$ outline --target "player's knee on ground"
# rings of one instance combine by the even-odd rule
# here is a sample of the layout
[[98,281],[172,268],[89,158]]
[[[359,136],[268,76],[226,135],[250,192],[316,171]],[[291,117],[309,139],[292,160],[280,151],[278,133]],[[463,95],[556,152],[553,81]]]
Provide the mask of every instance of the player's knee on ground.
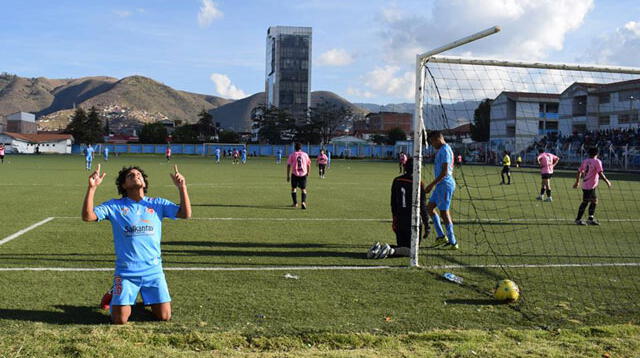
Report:
[[171,306],[166,306],[163,304],[161,304],[157,306],[153,305],[152,307],[152,311],[157,320],[163,321],[167,321],[171,319]]
[[111,317],[112,323],[118,325],[122,325],[127,323],[130,317],[131,313],[131,306],[121,306],[115,305],[111,307]]

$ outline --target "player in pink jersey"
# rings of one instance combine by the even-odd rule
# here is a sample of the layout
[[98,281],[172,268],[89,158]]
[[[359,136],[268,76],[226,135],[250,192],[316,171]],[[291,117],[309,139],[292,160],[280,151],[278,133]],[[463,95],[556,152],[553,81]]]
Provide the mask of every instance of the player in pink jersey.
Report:
[[400,173],[404,173],[404,167],[408,159],[407,155],[402,151],[399,155],[398,160],[399,158],[399,167]]
[[317,163],[319,170],[319,174],[320,178],[325,178],[326,167],[328,162],[328,158],[324,150],[321,150],[319,155],[317,157]]
[[170,145],[167,145],[165,152],[165,154],[167,161],[170,161],[172,153],[172,150]]
[[0,143],[0,160],[2,163],[3,165],[4,161],[5,152],[5,148],[4,144]]
[[291,182],[292,191],[291,195],[293,202],[293,207],[297,207],[297,194],[296,190],[299,186],[302,192],[301,208],[306,210],[306,197],[307,193],[306,188],[306,183],[311,164],[311,161],[307,153],[302,151],[302,145],[299,143],[295,143],[295,151],[289,157],[287,163],[287,182]]
[[550,202],[552,201],[550,181],[551,177],[552,177],[554,168],[557,164],[560,158],[554,155],[555,154],[545,152],[543,148],[539,149],[539,154],[537,158],[537,161],[540,166],[541,173],[542,183],[540,194],[537,198],[537,200],[542,200],[546,191],[547,198],[544,200]]
[[[601,178],[607,183],[608,187],[611,187],[611,183],[606,177],[603,172],[602,162],[597,158],[598,154],[598,149],[594,147],[588,150],[589,158],[584,160],[578,170],[573,188],[578,188],[581,176],[583,179],[582,187],[583,193],[583,200],[579,207],[578,214],[575,223],[578,225],[599,225],[598,221],[594,220],[594,215],[597,203],[596,189],[599,183],[599,179]],[[587,206],[589,204],[589,216],[587,222],[582,221],[582,217]]]

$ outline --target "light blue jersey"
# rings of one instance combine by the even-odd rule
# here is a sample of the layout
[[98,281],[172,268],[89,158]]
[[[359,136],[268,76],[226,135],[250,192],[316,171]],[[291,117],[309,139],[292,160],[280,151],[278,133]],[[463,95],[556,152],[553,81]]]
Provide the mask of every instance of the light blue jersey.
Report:
[[447,173],[443,179],[435,187],[430,197],[429,201],[435,203],[439,210],[449,210],[456,183],[453,177],[454,156],[449,144],[444,144],[438,151],[435,156],[434,165],[434,178],[437,178],[441,173],[443,164],[447,163]]
[[104,159],[107,160],[108,160],[109,155],[109,151],[108,147],[105,147],[104,150]]
[[94,149],[92,146],[88,146],[85,150],[85,157],[87,161],[91,161],[93,158],[93,154],[95,150]]
[[215,151],[216,161],[218,162],[220,161],[221,151],[218,147]]
[[243,149],[241,153],[242,156],[241,157],[243,163],[245,163],[247,159],[247,153],[246,149]]
[[436,154],[434,162],[434,178],[436,178],[441,174],[442,166],[443,164],[447,163],[447,173],[442,182],[450,181],[455,184],[453,177],[454,157],[453,152],[451,148],[448,144],[444,144],[438,151]]
[[120,199],[112,199],[94,208],[94,212],[98,218],[98,222],[107,219],[111,222],[114,240],[114,245],[116,257],[115,272],[116,276],[142,276],[158,274],[162,272],[160,243],[162,227],[161,222],[163,218],[175,219],[180,207],[167,199],[159,198],[144,197],[140,202],[125,197]]

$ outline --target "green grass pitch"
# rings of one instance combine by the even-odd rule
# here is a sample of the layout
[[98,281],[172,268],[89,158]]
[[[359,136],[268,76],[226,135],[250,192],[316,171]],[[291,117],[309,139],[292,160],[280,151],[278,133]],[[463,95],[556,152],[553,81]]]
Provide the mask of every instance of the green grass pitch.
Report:
[[[120,167],[133,164],[141,166],[149,176],[149,194],[177,201],[179,196],[168,175],[176,163],[187,181],[193,209],[193,219],[185,221],[164,220],[162,249],[165,268],[190,268],[194,271],[167,270],[166,274],[173,301],[173,321],[153,324],[142,307],[134,312],[131,325],[156,332],[196,331],[206,335],[232,331],[245,336],[290,336],[329,334],[401,335],[434,330],[536,329],[540,327],[576,328],[585,325],[637,323],[640,312],[637,297],[640,287],[636,282],[640,269],[640,178],[636,175],[609,174],[613,187],[600,186],[597,214],[601,227],[578,227],[572,223],[582,194],[571,188],[575,171],[560,171],[553,179],[553,203],[536,201],[540,183],[535,169],[513,169],[513,185],[500,185],[500,167],[468,165],[456,170],[457,189],[452,210],[461,250],[447,251],[426,248],[436,235],[431,235],[421,248],[420,268],[409,269],[406,257],[367,261],[364,254],[374,241],[395,243],[391,227],[389,201],[391,180],[398,175],[397,163],[334,160],[325,180],[319,178],[314,167],[308,181],[308,211],[290,208],[289,187],[285,180],[285,164],[276,165],[274,160],[249,158],[247,165],[216,164],[211,158],[175,156],[169,164],[161,155],[133,155],[94,160],[108,174],[95,197],[98,203],[117,196],[114,181]],[[9,156],[0,168],[0,189],[3,207],[0,213],[0,241],[48,217],[55,218],[0,246],[0,330],[18,335],[43,327],[54,330],[107,325],[109,316],[97,307],[102,294],[110,285],[114,258],[110,223],[82,223],[80,213],[88,175],[81,156]],[[497,304],[491,297],[492,284],[504,277],[511,277],[522,287],[522,301],[516,304]],[[108,271],[26,271],[21,268],[102,268]],[[299,267],[368,267],[382,265],[392,268],[366,270],[346,269],[303,270]],[[462,286],[439,279],[448,270],[466,279]],[[240,268],[236,271],[205,271],[197,268]],[[430,164],[423,174],[425,181],[432,177]],[[288,272],[299,279],[284,278]],[[280,268],[276,270],[258,270],[267,267]]]

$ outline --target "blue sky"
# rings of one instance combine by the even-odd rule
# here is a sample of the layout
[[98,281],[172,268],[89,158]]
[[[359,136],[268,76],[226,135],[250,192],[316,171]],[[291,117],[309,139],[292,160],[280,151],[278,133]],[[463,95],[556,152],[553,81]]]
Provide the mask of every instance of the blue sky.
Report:
[[136,74],[150,77],[177,89],[232,98],[238,98],[264,90],[265,37],[267,28],[274,25],[313,26],[313,60],[312,89],[332,91],[354,102],[391,103],[412,101],[414,55],[493,25],[502,25],[503,32],[448,54],[559,62],[611,64],[640,67],[640,0],[419,0],[386,1],[370,0],[300,0],[296,1],[236,0],[91,0],[21,1],[1,0],[2,13],[0,28],[0,71],[27,77],[69,78],[102,75],[120,78]]

